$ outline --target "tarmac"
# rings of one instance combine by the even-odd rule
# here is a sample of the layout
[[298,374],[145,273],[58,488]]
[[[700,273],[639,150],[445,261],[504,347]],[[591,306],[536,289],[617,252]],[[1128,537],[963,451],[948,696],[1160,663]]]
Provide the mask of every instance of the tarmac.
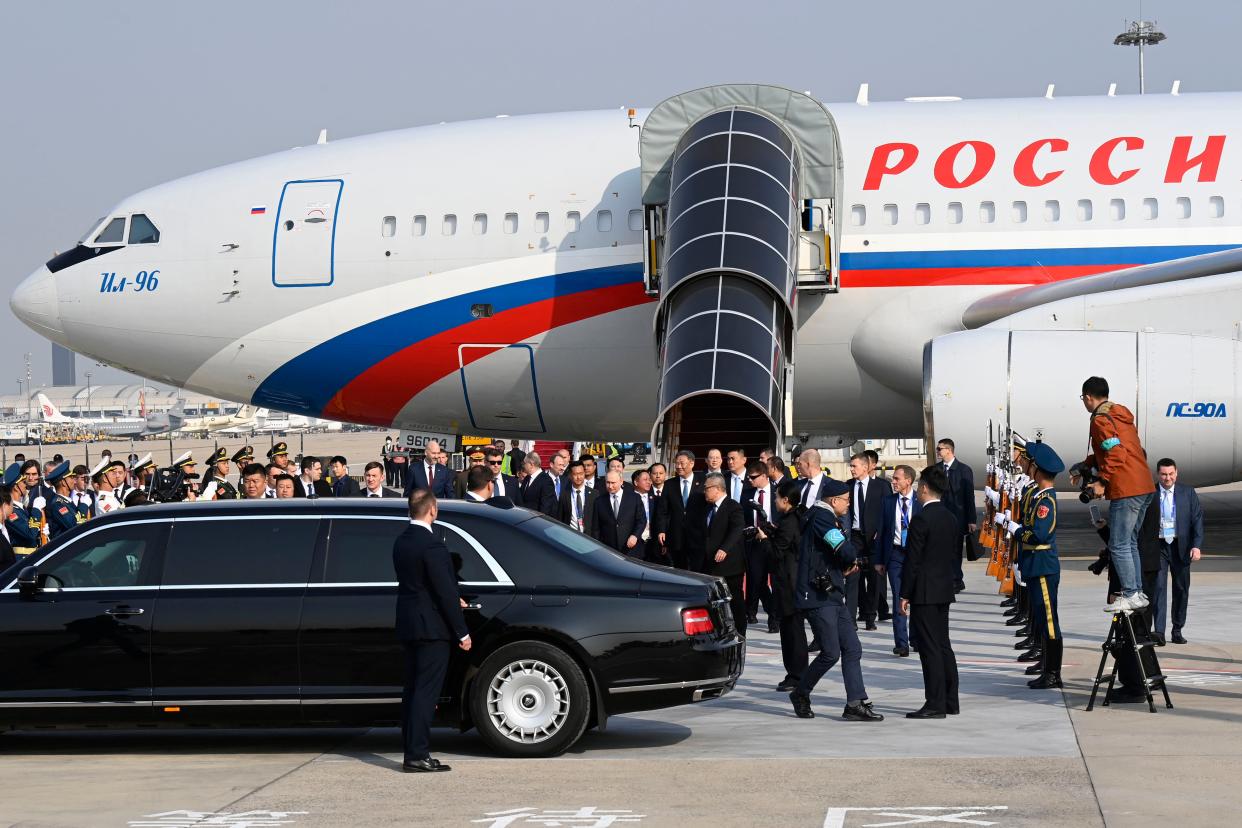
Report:
[[918,659],[893,656],[891,629],[860,633],[865,649],[863,668],[870,696],[886,720],[875,724],[843,722],[839,668],[831,670],[812,697],[816,719],[797,720],[776,684],[783,674],[776,637],[756,628],[750,636],[746,669],[735,691],[716,701],[611,719],[605,732],[589,732],[571,752],[551,760],[519,760],[495,758],[474,733],[434,732],[433,753],[455,769],[439,775],[401,775],[399,735],[395,729],[158,732],[12,733],[0,736],[0,826],[240,826],[468,825],[831,826],[842,828],[943,824],[978,826],[1210,826],[1236,823],[1242,761],[1242,630],[1230,614],[1242,583],[1242,491],[1229,487],[1201,492],[1208,518],[1205,558],[1194,568],[1186,645],[1157,649],[1175,707],[1150,714],[1144,704],[1085,708],[1110,618],[1102,609],[1106,584],[1084,569],[1098,547],[1083,506],[1064,495],[1060,535],[1064,549],[1061,620],[1066,636],[1065,691],[1030,691],[983,562],[967,564],[967,590],[952,610],[952,634],[961,673],[961,715],[931,722],[903,718],[923,702]]

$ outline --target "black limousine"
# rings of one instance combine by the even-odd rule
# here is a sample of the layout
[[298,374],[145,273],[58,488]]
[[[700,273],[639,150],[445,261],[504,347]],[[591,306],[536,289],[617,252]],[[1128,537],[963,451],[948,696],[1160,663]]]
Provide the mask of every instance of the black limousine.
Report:
[[[399,723],[403,660],[394,630],[396,586],[392,563],[392,543],[408,522],[404,500],[202,502],[138,507],[98,518],[72,530],[2,573],[0,585],[0,728],[181,725],[236,726],[381,726]],[[514,756],[555,756],[575,743],[587,727],[605,728],[608,715],[667,707],[718,697],[732,689],[743,667],[745,646],[733,626],[725,585],[716,579],[633,561],[565,526],[524,509],[442,501],[437,527],[453,555],[474,648],[454,655],[437,712],[443,725],[477,729],[492,749]]]

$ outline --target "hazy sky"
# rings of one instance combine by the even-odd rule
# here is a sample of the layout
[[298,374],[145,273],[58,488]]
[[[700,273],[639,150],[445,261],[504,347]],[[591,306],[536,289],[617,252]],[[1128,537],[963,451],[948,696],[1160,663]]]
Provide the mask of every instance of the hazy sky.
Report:
[[[268,2],[33,2],[6,2],[0,33],[0,183],[0,283],[4,297],[0,317],[10,368],[0,367],[0,393],[16,392],[22,351],[33,351],[35,385],[50,383],[50,345],[11,316],[6,298],[21,279],[58,250],[64,250],[122,197],[147,186],[214,166],[313,142],[323,126],[336,138],[447,120],[547,111],[653,105],[669,95],[711,83],[766,82],[807,91],[826,101],[853,100],[860,82],[870,82],[873,101],[916,95],[1036,96],[1055,81],[1058,95],[1101,94],[1116,80],[1120,93],[1137,93],[1136,49],[1112,46],[1112,39],[1138,12],[1138,0],[968,0],[860,2],[751,0],[586,2]],[[1156,19],[1169,40],[1148,51],[1148,93],[1167,93],[1175,78],[1185,91],[1242,90],[1242,63],[1236,59],[1242,4],[1237,0],[1144,0],[1144,16]],[[126,378],[113,369],[93,368],[97,384]],[[89,362],[79,357],[79,381]]]

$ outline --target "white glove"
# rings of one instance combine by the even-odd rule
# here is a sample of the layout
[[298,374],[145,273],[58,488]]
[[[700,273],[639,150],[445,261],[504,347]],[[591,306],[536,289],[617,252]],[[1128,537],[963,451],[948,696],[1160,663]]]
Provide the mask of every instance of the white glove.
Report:
[[994,515],[993,520],[996,525],[1003,528],[1010,522],[1007,513],[998,511]]
[[1022,530],[1022,525],[1011,521],[1008,528],[1008,533],[1011,537],[1016,535]]
[[987,500],[991,502],[994,507],[998,507],[1000,497],[999,493],[988,486],[985,486],[984,493]]
[[35,498],[32,502],[32,507],[38,509],[42,510],[46,505],[46,501],[43,495]]

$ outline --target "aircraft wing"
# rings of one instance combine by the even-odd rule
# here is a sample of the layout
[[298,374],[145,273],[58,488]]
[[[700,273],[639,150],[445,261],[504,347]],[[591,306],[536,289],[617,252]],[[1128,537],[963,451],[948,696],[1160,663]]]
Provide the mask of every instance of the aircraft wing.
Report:
[[975,329],[1022,311],[1060,300],[1132,288],[1164,284],[1242,271],[1242,248],[1231,249],[1127,268],[1064,281],[1026,286],[986,296],[969,306],[963,314],[963,325],[968,329]]

